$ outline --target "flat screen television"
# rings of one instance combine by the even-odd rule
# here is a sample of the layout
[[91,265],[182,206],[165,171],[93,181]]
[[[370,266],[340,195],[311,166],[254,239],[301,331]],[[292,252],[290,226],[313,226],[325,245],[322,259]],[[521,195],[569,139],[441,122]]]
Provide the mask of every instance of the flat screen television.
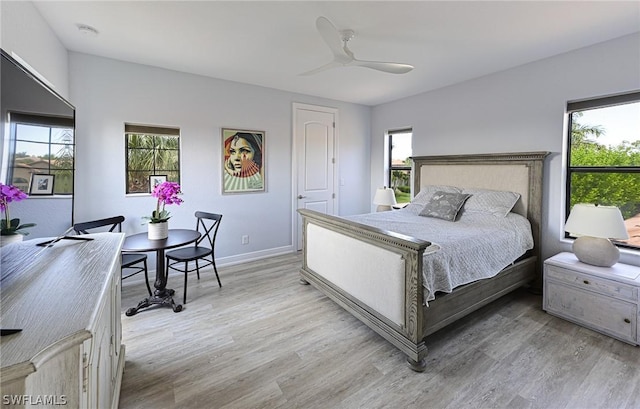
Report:
[[10,204],[10,218],[20,218],[21,223],[35,223],[36,226],[28,229],[29,234],[25,239],[57,236],[73,224],[73,212],[75,160],[75,108],[44,82],[4,50],[1,50],[0,114],[0,180],[3,184],[16,186],[29,195],[27,199]]

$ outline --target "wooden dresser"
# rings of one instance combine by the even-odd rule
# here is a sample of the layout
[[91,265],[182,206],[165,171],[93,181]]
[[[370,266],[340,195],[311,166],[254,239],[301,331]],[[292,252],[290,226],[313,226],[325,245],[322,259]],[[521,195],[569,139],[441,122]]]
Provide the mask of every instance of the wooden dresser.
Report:
[[121,343],[120,253],[125,234],[113,233],[100,233],[84,236],[95,239],[91,241],[62,240],[47,248],[35,246],[44,240],[31,240],[0,248],[2,274],[0,304],[0,326],[4,329],[21,328],[22,332],[0,337],[1,360],[0,379],[2,407],[54,407],[100,409],[117,408],[124,364],[124,347]]
[[634,345],[640,344],[640,330],[638,326],[640,314],[640,267],[618,263],[609,268],[589,265],[578,261],[573,253],[563,252],[544,261],[544,272],[543,309],[549,313]]

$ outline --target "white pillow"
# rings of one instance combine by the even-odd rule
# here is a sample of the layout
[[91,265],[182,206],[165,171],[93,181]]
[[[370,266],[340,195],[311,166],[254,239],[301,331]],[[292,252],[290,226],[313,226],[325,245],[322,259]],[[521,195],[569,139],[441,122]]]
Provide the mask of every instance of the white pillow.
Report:
[[471,194],[471,197],[464,203],[463,212],[481,212],[493,214],[494,216],[501,217],[506,217],[520,198],[520,194],[515,192],[491,190],[485,189],[464,188],[461,192]]

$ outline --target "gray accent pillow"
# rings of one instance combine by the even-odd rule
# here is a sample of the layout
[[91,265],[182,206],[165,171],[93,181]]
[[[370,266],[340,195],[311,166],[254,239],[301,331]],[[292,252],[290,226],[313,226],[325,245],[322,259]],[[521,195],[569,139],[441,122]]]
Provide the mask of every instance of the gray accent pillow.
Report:
[[413,214],[418,214],[430,200],[435,192],[439,191],[443,192],[452,193],[459,193],[463,190],[455,186],[442,185],[426,185],[422,186],[420,191],[405,208],[410,210]]
[[421,216],[432,217],[450,221],[455,221],[457,215],[465,202],[472,195],[464,193],[453,193],[438,191],[433,194],[430,200],[419,214]]
[[471,198],[464,204],[463,212],[480,212],[493,214],[494,216],[501,217],[506,217],[518,201],[521,195],[517,193],[508,191],[502,191],[483,189],[464,188],[463,193],[471,194]]

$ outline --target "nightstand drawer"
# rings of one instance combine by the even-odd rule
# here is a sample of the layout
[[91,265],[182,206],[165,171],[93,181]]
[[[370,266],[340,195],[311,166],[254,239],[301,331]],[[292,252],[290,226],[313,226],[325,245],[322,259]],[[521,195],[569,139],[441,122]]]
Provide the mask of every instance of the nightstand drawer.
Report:
[[545,272],[546,278],[560,281],[574,286],[580,289],[592,291],[619,299],[623,299],[634,302],[638,302],[638,289],[630,285],[619,283],[615,281],[599,278],[560,267],[552,265],[545,265]]
[[587,291],[562,283],[551,281],[545,281],[545,308],[547,312],[633,344],[637,344],[637,305],[610,297]]

